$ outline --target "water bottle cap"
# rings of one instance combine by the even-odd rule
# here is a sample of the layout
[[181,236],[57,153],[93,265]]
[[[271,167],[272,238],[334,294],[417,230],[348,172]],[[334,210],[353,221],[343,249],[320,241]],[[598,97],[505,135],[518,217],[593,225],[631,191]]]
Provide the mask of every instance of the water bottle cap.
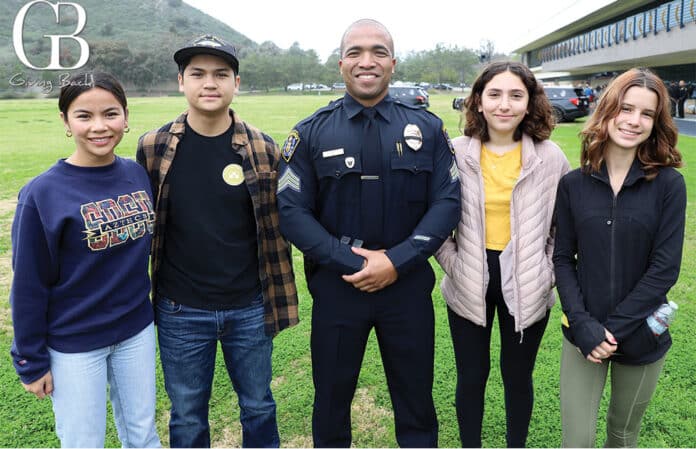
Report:
[[674,302],[673,301],[669,301],[669,304],[672,308],[676,310],[678,309],[678,305]]

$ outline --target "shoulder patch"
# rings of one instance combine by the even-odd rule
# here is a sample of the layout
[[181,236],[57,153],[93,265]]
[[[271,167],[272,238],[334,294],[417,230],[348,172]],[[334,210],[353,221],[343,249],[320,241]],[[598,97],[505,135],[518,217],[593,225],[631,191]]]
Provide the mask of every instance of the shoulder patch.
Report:
[[451,182],[455,182],[459,180],[458,168],[456,164],[456,162],[453,157],[452,163],[449,170],[450,178]]
[[286,139],[281,150],[282,156],[286,162],[289,162],[293,155],[296,149],[300,142],[300,138],[299,134],[296,130],[292,130],[289,135]]
[[455,154],[455,151],[451,140],[445,127],[443,123],[442,131],[447,142],[449,149],[452,154]]
[[301,194],[301,180],[293,170],[288,166],[285,171],[279,179],[277,189],[277,194],[279,194],[288,188],[297,192]]

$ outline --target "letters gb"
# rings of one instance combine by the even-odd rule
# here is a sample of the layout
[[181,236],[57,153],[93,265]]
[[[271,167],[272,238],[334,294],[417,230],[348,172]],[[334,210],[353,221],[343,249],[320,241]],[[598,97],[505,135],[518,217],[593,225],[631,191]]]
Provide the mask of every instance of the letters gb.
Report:
[[[77,36],[83,29],[86,23],[86,11],[81,5],[71,2],[57,2],[54,4],[46,0],[34,0],[24,5],[19,11],[15,19],[13,27],[13,44],[15,52],[22,63],[26,66],[35,70],[65,70],[76,69],[86,64],[89,57],[89,46],[86,40]],[[71,6],[77,10],[77,25],[73,34],[61,35],[43,35],[51,39],[51,53],[49,65],[45,67],[36,67],[29,61],[24,50],[23,34],[24,22],[27,13],[31,7],[39,3],[47,4],[53,9],[56,19],[56,23],[60,23],[60,15],[59,11],[61,6]],[[71,38],[78,42],[80,49],[80,57],[77,63],[70,67],[64,67],[60,65],[60,38]]]

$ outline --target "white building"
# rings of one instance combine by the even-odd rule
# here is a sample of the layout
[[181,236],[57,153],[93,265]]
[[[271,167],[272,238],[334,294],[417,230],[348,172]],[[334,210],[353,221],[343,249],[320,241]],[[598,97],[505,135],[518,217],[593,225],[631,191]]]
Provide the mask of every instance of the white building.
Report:
[[570,81],[587,81],[598,86],[603,80],[629,68],[638,66],[649,67],[665,80],[683,80],[696,83],[696,0],[649,1],[641,0],[583,0],[577,2],[528,36],[524,45],[515,50],[540,79]]

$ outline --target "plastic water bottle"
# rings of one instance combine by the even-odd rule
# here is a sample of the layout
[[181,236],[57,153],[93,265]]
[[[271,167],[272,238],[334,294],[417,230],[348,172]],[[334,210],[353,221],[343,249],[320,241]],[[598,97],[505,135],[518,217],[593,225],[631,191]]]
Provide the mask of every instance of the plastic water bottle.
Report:
[[667,304],[663,304],[647,318],[648,325],[656,336],[660,335],[665,332],[674,318],[678,305],[670,300]]

